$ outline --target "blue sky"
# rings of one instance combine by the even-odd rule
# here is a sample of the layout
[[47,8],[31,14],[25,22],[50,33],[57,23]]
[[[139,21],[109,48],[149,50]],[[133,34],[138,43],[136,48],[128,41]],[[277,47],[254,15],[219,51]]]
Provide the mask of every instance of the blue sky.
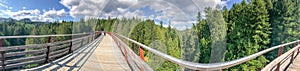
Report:
[[[21,10],[35,10],[35,9],[39,10],[42,15],[44,12],[43,10],[47,11],[55,9],[55,10],[59,10],[63,9],[67,12],[70,10],[68,9],[60,3],[60,0],[2,0],[2,4],[6,5],[6,7],[4,6],[0,6],[0,10],[9,10],[13,12],[17,12]],[[72,20],[74,19],[70,16],[63,16],[65,17],[54,18],[57,20]],[[5,17],[12,17],[14,16],[4,15],[6,16],[2,16]]]
[[230,9],[234,3],[241,3],[243,1],[241,0],[232,0],[226,3],[227,4],[227,8]]
[[7,1],[7,5],[13,8],[12,10],[15,11],[23,9],[23,7],[26,7],[26,9],[37,9],[41,10],[45,9],[48,10],[53,8],[58,9],[66,9],[67,11],[67,8],[61,4],[60,5],[59,0],[7,0],[6,3]]
[[[187,1],[182,1],[182,2],[171,0],[160,1],[152,0],[147,1],[127,0],[117,0],[113,1],[105,0],[0,0],[0,16],[8,18],[9,17],[17,19],[29,18],[35,21],[45,21],[66,20],[70,21],[73,20],[77,20],[80,18],[105,18],[109,16],[114,17],[120,17],[131,18],[137,16],[143,18],[148,18],[153,19],[157,21],[164,21],[166,24],[169,20],[170,22],[175,23],[174,26],[178,25],[182,27],[183,23],[189,23],[193,22],[197,14],[199,7],[200,11],[206,6],[215,6],[216,4],[227,5],[228,8],[231,8],[232,4],[241,2],[241,0],[230,0],[226,2],[221,1],[217,0],[208,0],[210,1],[202,0],[193,0],[189,2]],[[195,3],[197,5],[191,5]],[[185,18],[187,19],[180,19]]]

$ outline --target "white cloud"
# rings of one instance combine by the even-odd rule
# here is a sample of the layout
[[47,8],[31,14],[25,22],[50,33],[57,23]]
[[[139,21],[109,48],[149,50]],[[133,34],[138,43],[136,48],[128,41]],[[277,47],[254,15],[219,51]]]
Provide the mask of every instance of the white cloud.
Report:
[[133,12],[126,11],[128,12],[120,14],[122,17],[129,18],[137,17],[144,18],[143,13],[142,11],[138,10],[137,10]]
[[80,0],[61,0],[61,2],[59,2],[68,8],[72,8],[72,6],[75,6],[79,5]]
[[[203,13],[204,8],[207,7],[214,7],[217,5],[225,6],[228,1],[214,0],[189,0],[185,1],[179,0],[61,0],[60,3],[65,6],[70,10],[69,14],[74,18],[87,18],[91,17],[95,18],[107,18],[108,16],[113,17],[122,17],[129,18],[136,17],[145,18],[149,18],[150,14],[146,17],[143,11],[141,8],[148,6],[153,10],[155,11],[155,15],[154,13],[150,18],[153,18],[161,20],[170,20],[174,26],[175,27],[183,27],[181,26],[175,26],[178,24],[182,24],[189,25],[195,22],[197,14],[199,11]],[[187,26],[190,27],[192,26]]]
[[67,14],[65,10],[63,9],[57,11],[54,9],[50,10],[43,13],[45,14],[41,15],[45,18],[52,18],[65,17]]
[[26,9],[26,7],[22,7],[22,9]]
[[140,7],[144,7],[142,6],[148,5],[153,9],[158,12],[162,11],[161,12],[162,15],[160,15],[160,13],[157,14],[156,19],[160,19],[162,20],[164,19],[169,21],[170,19],[172,25],[176,28],[179,29],[185,29],[186,27],[190,28],[191,26],[191,24],[196,23],[196,17],[198,12],[202,12],[203,15],[204,8],[208,7],[212,7],[213,8],[217,6],[217,5],[224,6],[225,6],[228,1],[214,0],[190,0],[186,1],[170,0],[150,0],[152,1],[148,1],[140,2],[138,3],[137,8]]
[[125,13],[123,12],[127,11],[127,9],[119,8],[116,9],[121,13]]
[[40,11],[37,9],[33,9],[35,10],[22,10],[15,12],[10,11],[12,10],[2,10],[3,13],[13,17],[15,17],[27,15],[40,15]]
[[7,5],[6,6],[4,2],[0,2],[0,7],[9,8]]
[[138,0],[117,0],[121,3],[126,4],[134,4],[138,2]]
[[77,1],[73,0],[62,0],[60,3],[67,7],[69,10],[70,8],[70,16],[72,16],[74,18],[80,18],[85,17],[83,18],[97,17],[99,16],[102,10],[108,1],[109,0],[75,0]]
[[33,9],[35,10],[23,10],[12,12],[14,11],[8,10],[4,10],[0,11],[9,16],[10,17],[18,20],[28,18],[32,20],[33,21],[53,21],[57,18],[66,16],[66,13],[64,9],[60,10],[57,11],[53,9],[54,10],[44,11],[44,12],[42,15],[41,12],[37,9]]

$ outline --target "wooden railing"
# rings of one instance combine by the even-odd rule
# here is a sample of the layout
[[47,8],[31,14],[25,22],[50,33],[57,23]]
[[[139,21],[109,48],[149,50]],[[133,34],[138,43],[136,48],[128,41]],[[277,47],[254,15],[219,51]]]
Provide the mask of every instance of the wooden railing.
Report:
[[[123,55],[127,63],[131,69],[133,71],[153,71],[153,69],[145,62],[143,61],[145,61],[143,57],[144,57],[143,53],[141,54],[140,52],[140,56],[137,56],[129,47],[126,43],[127,43],[125,38],[123,41],[116,36],[112,33],[108,33],[110,36],[111,34],[111,36],[119,48]],[[142,58],[141,56],[142,54]]]
[[[251,60],[254,59],[259,56],[263,56],[262,55],[271,51],[279,48],[278,54],[278,58],[277,58],[274,60],[261,71],[268,71],[272,70],[281,71],[285,69],[286,69],[287,65],[288,65],[295,60],[293,59],[298,55],[300,46],[300,44],[299,46],[300,40],[298,40],[291,42],[279,45],[272,47],[269,48],[245,57],[229,61],[216,63],[199,63],[191,62],[183,60],[176,58],[164,53],[152,48],[145,45],[134,40],[129,38],[122,35],[117,34],[117,36],[135,44],[139,46],[138,48],[142,50],[139,51],[143,51],[143,49],[147,50],[147,51],[152,53],[158,56],[181,66],[187,68],[195,70],[203,70],[207,71],[216,70],[220,70],[232,67],[240,64]],[[282,56],[283,48],[287,47],[291,47],[292,46],[293,48],[284,54]],[[139,58],[143,59],[143,54],[140,54],[141,57]],[[288,62],[285,60],[289,60],[289,62]],[[287,64],[282,64],[284,63],[289,63]]]
[[[16,36],[1,36],[0,39],[0,59],[1,65],[0,69],[2,69],[2,71],[14,69],[24,66],[32,64],[41,64],[48,63],[63,56],[64,55],[71,53],[75,50],[88,43],[96,38],[100,35],[100,32],[95,32],[91,33],[87,33],[73,34],[51,35],[36,35]],[[10,39],[13,38],[48,38],[46,43],[44,44],[35,44],[16,46],[9,46],[5,47],[4,42],[5,39]],[[65,37],[67,36],[72,37],[76,37],[69,40],[62,41],[56,42],[51,42],[51,38],[52,39],[56,37]]]
[[[290,64],[294,61],[295,57],[299,54],[299,49],[300,45],[298,45],[300,42],[298,41],[299,42],[295,42],[288,44],[290,45],[282,46],[278,49],[277,57],[278,55],[278,57],[271,62],[266,66],[265,67],[265,68],[261,70],[263,71],[286,71],[286,70]],[[285,47],[289,47],[291,45],[293,44],[293,48],[283,54],[282,55],[283,51],[284,46]]]

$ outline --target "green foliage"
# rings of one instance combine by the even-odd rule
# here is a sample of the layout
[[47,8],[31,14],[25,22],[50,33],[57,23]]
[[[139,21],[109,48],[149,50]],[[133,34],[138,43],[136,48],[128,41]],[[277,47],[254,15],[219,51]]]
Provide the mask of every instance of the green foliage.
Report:
[[199,12],[198,15],[198,21],[199,21],[197,25],[196,32],[198,34],[199,42],[199,46],[198,46],[200,51],[199,56],[200,54],[199,60],[196,60],[200,62],[198,63],[209,63],[211,52],[211,45],[210,47],[211,43],[211,39],[210,35],[211,35],[210,31],[209,26],[206,22],[206,20],[201,19],[201,16]]
[[[180,46],[179,37],[176,33],[175,29],[172,29],[170,26],[167,28],[162,27],[155,24],[153,20],[145,20],[147,21],[143,21],[139,22],[134,28],[133,27],[129,34],[129,38],[130,38],[148,46],[150,44],[155,42],[156,41],[161,41],[163,45],[164,43],[166,47],[162,49],[166,49],[166,54],[168,54],[172,56],[177,58],[181,58],[181,50]],[[179,66],[176,64],[172,63],[168,61],[165,61],[160,67],[155,70],[162,71],[167,71],[174,70],[178,70]],[[135,44],[130,44],[130,46],[137,54],[138,52],[138,46],[134,45]],[[145,56],[147,62],[152,61],[147,59],[151,58],[148,56],[152,53],[146,51],[146,52]],[[159,47],[158,49],[160,49]]]
[[99,30],[104,29],[104,31],[108,32],[112,32],[115,26],[114,26],[117,20],[117,18],[111,19],[109,16],[107,20],[103,19],[100,20],[99,18],[97,21],[96,30],[101,31]]
[[[264,1],[260,0],[253,0],[248,4],[246,4],[245,0],[240,4],[236,4],[234,5],[232,10],[230,10],[229,19],[229,23],[228,28],[229,26],[228,32],[227,39],[228,37],[227,44],[227,51],[225,55],[225,61],[228,61],[236,59],[250,55],[255,53],[268,47],[269,47],[270,40],[271,28],[269,22],[268,11],[266,7],[266,3]],[[267,60],[266,60],[264,56],[262,56],[258,58],[239,65],[232,68],[229,68],[229,70],[248,70],[250,71],[260,69],[264,67],[264,65],[269,61]],[[235,15],[238,13],[240,15]]]
[[222,13],[219,9],[213,10],[212,10],[209,8],[208,8],[204,11],[206,11],[206,21],[207,19],[206,23],[208,24],[209,28],[210,35],[211,41],[211,50],[210,63],[214,63],[223,61],[224,53],[226,49],[226,38],[227,24],[222,15]]

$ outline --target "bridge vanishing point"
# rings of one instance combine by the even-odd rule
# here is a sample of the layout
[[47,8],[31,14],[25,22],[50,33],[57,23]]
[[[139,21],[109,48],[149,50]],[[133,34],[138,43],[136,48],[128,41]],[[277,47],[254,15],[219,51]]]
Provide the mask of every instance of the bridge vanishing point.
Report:
[[[225,62],[203,64],[205,63],[197,63],[181,60],[142,44],[136,41],[121,35],[112,33],[109,33],[105,36],[101,34],[100,36],[101,32],[94,32],[90,33],[69,34],[53,35],[36,35],[14,36],[0,36],[0,70],[5,71],[15,70],[28,71],[78,71],[76,70],[85,71],[154,71],[145,61],[144,56],[144,49],[164,59],[183,67],[194,70],[202,70],[206,71],[217,70],[221,70],[232,67],[256,58],[257,57],[276,49],[278,49],[278,57],[272,61],[261,70],[264,71],[300,71],[300,57],[298,56],[299,52],[300,45],[300,40],[295,41],[272,47],[248,56],[234,60]],[[48,42],[44,44],[37,44],[14,46],[4,46],[4,39],[14,39],[17,38],[47,38]],[[133,43],[139,46],[139,55],[137,55],[131,50],[127,44],[129,42]],[[67,36],[72,37],[72,40],[58,41],[53,40],[53,38],[59,37]],[[41,65],[36,67],[27,69],[23,69],[22,67],[33,66],[37,64]],[[286,47],[294,47],[288,51],[284,53],[282,49]]]

